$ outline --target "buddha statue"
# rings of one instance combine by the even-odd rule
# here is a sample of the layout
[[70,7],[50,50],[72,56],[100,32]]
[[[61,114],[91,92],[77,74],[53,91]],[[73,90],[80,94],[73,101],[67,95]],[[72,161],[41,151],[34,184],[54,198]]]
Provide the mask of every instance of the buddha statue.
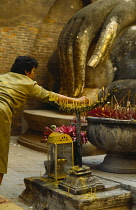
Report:
[[116,94],[119,101],[129,91],[129,100],[135,101],[136,77],[136,24],[135,26],[136,18],[136,0],[97,0],[77,12],[67,23],[62,30],[59,37],[57,50],[49,61],[50,65],[54,61],[54,65],[57,70],[57,78],[55,75],[54,84],[52,85],[59,84],[56,89],[62,94],[74,97],[78,97],[82,95],[86,95],[90,97],[95,101],[98,99],[96,97],[103,87],[109,92],[114,86],[118,86],[118,90]]

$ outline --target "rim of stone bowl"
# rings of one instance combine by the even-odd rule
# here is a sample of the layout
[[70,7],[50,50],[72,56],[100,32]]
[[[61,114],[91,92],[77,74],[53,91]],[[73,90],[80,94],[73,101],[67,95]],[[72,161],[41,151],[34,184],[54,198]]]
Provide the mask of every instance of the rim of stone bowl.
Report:
[[136,125],[136,120],[133,119],[129,120],[123,120],[119,119],[107,118],[97,117],[93,117],[89,116],[91,117],[86,117],[87,122],[104,123],[103,124],[109,123],[110,125],[110,123],[113,124],[132,124]]

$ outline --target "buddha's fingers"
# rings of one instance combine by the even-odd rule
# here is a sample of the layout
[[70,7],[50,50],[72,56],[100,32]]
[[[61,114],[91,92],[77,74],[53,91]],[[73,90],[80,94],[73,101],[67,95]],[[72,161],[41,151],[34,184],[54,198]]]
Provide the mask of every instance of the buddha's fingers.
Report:
[[[77,36],[75,40],[74,49],[74,63],[75,81],[75,88],[74,97],[79,96],[82,94],[83,89],[85,86],[85,79],[86,65],[86,61],[88,50],[93,40],[99,31],[106,17],[106,13],[100,21],[98,19],[100,18],[98,18],[100,11],[101,10],[95,10],[95,12],[94,11],[93,12],[94,8],[90,8],[91,11],[92,9],[92,15],[95,15],[94,14],[94,12],[97,17],[95,20],[96,23],[97,21],[97,25],[98,26],[94,27],[94,23],[93,18],[92,16],[88,19],[89,18],[84,18],[84,20],[82,23],[82,24],[79,29]],[[109,14],[109,11],[108,12]]]
[[[86,57],[87,51],[93,39],[96,36],[100,29],[103,25],[106,18],[115,6],[119,1],[120,0],[115,0],[115,2],[110,2],[112,1],[108,0],[107,4],[103,4],[103,0],[101,0],[84,8],[74,15],[71,20],[67,23],[60,35],[59,40],[58,46],[59,54],[60,67],[61,89],[65,91],[63,92],[67,91],[68,95],[72,95],[71,96],[75,93],[75,97],[81,93],[84,86],[85,80]],[[101,16],[101,12],[102,12],[104,8],[106,8],[106,12]]]
[[106,27],[105,31],[103,31],[98,42],[94,52],[91,58],[88,62],[88,66],[93,67],[91,68],[95,68],[98,64],[99,63],[103,61],[107,55],[108,54],[108,50],[109,50],[112,44],[115,37],[116,37],[117,27],[118,25],[114,17],[112,20],[111,18],[111,21]]
[[[102,1],[101,1],[96,4],[93,4],[85,8],[76,14],[76,18],[81,18],[82,16],[82,23],[78,30],[77,37],[76,35],[73,47],[73,52],[74,58],[73,58],[75,78],[75,88],[74,97],[79,96],[82,94],[83,89],[85,86],[85,79],[86,65],[86,61],[88,50],[94,38],[96,37],[104,23],[106,18],[114,8],[117,5],[118,1],[114,2],[115,3],[108,1],[108,2],[107,6],[106,4],[101,5]],[[106,7],[106,9],[105,13],[101,15],[101,13]]]
[[93,39],[99,37],[96,47],[89,62],[89,65],[94,68],[102,62],[105,58],[108,52],[112,45],[115,38],[123,29],[136,21],[136,0],[100,0],[84,8],[74,15],[72,19],[67,23],[60,36],[59,41],[58,47],[59,53],[60,67],[61,87],[63,91],[63,94],[73,95],[76,96],[80,95],[85,85],[86,59],[89,47],[92,46]]
[[89,27],[85,29],[85,30],[78,33],[77,38],[75,42],[74,51],[74,61],[75,79],[76,89],[75,87],[74,97],[75,97],[81,94],[85,85],[85,77],[86,61],[86,57],[90,43],[90,39],[88,34],[90,33],[91,27]]
[[72,18],[66,25],[62,31],[59,38],[58,47],[59,56],[60,72],[61,84],[61,88],[66,95],[72,96],[74,92],[75,86],[75,76],[74,72],[73,53],[73,44],[79,28],[82,22],[82,19],[80,18]]
[[80,19],[74,19],[73,28],[73,30],[71,30],[68,37],[67,38],[66,55],[65,53],[66,59],[67,76],[68,84],[67,82],[68,94],[69,96],[73,96],[75,89],[75,79],[77,75],[76,75],[74,67],[74,46],[75,40],[77,36],[78,31],[82,23],[82,18],[78,18]]
[[94,68],[100,64],[105,58],[108,53],[109,50],[112,45],[115,38],[124,28],[136,22],[136,0],[122,0],[117,4],[106,19],[101,31],[100,37],[97,43],[96,48],[93,54],[88,63],[88,65],[93,68]]
[[60,93],[66,95],[68,95],[67,92],[68,91],[67,86],[68,82],[67,77],[67,67],[66,56],[67,40],[68,37],[74,21],[73,19],[68,25],[70,27],[67,27],[67,25],[64,27],[60,35],[58,42],[58,46],[59,62],[60,74],[61,86]]

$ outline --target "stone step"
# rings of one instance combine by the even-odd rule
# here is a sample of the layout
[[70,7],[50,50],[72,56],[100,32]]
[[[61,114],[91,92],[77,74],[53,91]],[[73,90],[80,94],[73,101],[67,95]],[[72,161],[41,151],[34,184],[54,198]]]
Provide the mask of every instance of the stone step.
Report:
[[24,118],[27,122],[30,129],[35,131],[44,132],[45,125],[46,126],[50,127],[52,125],[60,126],[63,125],[70,125],[72,121],[73,123],[74,117],[73,115],[69,115],[63,114],[60,112],[56,110],[26,110],[23,112],[23,116]]
[[[38,151],[45,152],[47,152],[47,144],[45,143],[41,143],[41,142],[44,138],[44,130],[45,126],[51,127],[49,126],[54,125],[58,126],[65,125],[70,125],[74,120],[75,117],[76,116],[63,114],[56,110],[25,110],[23,113],[24,118],[22,128],[23,126],[23,131],[21,135],[18,138],[18,143],[22,145]],[[94,146],[89,142],[87,144],[83,144],[82,147],[82,154],[83,156],[98,155],[105,154],[105,151],[102,150]],[[85,124],[82,124],[83,129],[85,129]]]

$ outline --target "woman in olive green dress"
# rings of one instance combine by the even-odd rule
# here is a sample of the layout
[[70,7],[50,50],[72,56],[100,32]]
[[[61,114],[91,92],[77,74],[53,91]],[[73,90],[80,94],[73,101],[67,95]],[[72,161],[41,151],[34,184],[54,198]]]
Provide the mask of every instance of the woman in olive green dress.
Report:
[[42,102],[48,103],[49,102],[54,98],[57,103],[62,100],[66,100],[70,103],[74,102],[73,101],[73,100],[79,103],[88,103],[88,99],[84,96],[79,98],[72,98],[52,92],[45,89],[38,85],[36,81],[33,81],[36,69],[38,65],[37,61],[33,58],[26,56],[19,56],[15,61],[11,68],[10,72],[3,75],[0,75],[0,116],[1,120],[0,125],[0,184],[1,184],[3,177],[3,175],[7,173],[8,156],[9,146],[10,134],[12,118],[18,111],[22,106],[24,106],[29,98],[33,98]]

